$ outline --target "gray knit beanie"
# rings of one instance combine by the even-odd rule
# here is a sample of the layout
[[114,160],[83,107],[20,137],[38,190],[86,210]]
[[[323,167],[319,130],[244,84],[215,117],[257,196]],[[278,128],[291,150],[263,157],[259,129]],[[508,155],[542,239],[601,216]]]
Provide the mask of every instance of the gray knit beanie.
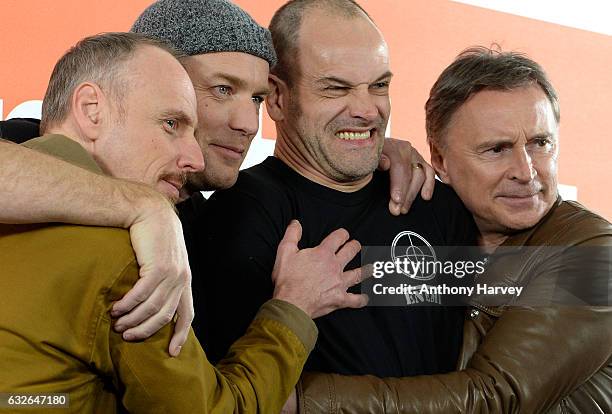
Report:
[[271,67],[275,65],[276,59],[270,33],[267,29],[258,25],[244,10],[227,0],[159,0],[151,5],[141,14],[132,27],[131,32],[147,34],[156,38],[168,41],[185,54],[194,55],[216,52],[244,52],[267,60]]

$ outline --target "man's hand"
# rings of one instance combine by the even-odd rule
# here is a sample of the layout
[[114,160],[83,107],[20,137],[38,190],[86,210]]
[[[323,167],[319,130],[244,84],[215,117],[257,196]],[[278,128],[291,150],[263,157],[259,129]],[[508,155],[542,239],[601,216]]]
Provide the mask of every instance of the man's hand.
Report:
[[275,284],[274,297],[291,303],[300,308],[314,319],[327,314],[337,309],[348,307],[353,308],[359,308],[365,306],[368,300],[367,295],[346,293],[348,288],[360,282],[364,277],[361,268],[348,271],[344,271],[345,266],[350,262],[361,249],[360,244],[354,240],[349,241],[349,233],[343,229],[338,229],[329,235],[316,247],[299,250],[298,246],[302,233],[301,225],[295,219],[288,226],[284,237],[279,244],[275,263],[272,275],[272,279]]
[[[106,226],[130,229],[132,244],[139,264],[141,278],[132,290],[114,306],[112,316],[119,316],[132,311],[118,321],[119,330],[124,331],[124,338],[131,340],[143,339],[153,334],[172,319],[178,306],[178,319],[170,346],[170,355],[177,355],[181,345],[185,342],[193,316],[193,308],[190,290],[185,289],[190,285],[191,277],[181,225],[173,207],[166,198],[153,188],[147,185],[100,175],[31,149],[10,143],[0,142],[0,186],[3,192],[0,198],[0,222],[13,224],[58,222],[97,226]],[[133,328],[142,322],[141,326]]]
[[186,340],[194,316],[193,301],[191,291],[191,276],[181,223],[170,204],[156,208],[138,218],[130,228],[130,236],[140,269],[140,279],[122,299],[113,305],[112,316],[117,317],[123,315],[115,324],[115,329],[123,334],[124,340],[141,340],[151,336],[165,325],[171,322],[176,312],[177,316],[174,334],[169,347],[170,355],[177,356]]
[[389,170],[391,197],[389,204],[389,209],[392,215],[406,214],[409,210],[412,203],[420,191],[422,199],[428,200],[432,198],[435,182],[435,171],[411,145],[408,141],[391,138],[386,138],[384,141],[383,151],[379,164],[379,169],[385,171]]

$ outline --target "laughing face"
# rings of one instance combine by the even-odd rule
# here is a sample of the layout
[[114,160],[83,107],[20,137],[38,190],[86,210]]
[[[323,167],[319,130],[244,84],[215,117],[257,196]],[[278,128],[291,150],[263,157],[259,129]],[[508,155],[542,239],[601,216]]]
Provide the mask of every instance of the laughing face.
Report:
[[350,18],[334,16],[321,10],[313,10],[305,16],[302,23],[298,42],[300,70],[289,93],[286,120],[279,130],[297,149],[306,164],[314,173],[340,183],[357,181],[369,177],[378,164],[390,111],[389,88],[391,77],[387,46],[378,29],[364,16]]

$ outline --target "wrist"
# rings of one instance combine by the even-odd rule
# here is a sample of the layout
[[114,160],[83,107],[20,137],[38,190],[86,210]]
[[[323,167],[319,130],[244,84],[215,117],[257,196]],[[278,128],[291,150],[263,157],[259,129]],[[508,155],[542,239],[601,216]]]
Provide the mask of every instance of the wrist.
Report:
[[308,305],[306,301],[302,300],[304,295],[297,295],[281,288],[282,289],[275,289],[273,296],[273,299],[281,300],[290,304],[298,308],[312,318],[313,312]]
[[127,207],[123,227],[127,229],[140,222],[145,221],[154,217],[169,217],[176,216],[176,211],[174,205],[165,197],[160,193],[147,185],[129,182],[123,182],[123,185],[118,189],[121,193],[120,198],[125,201],[121,203]]

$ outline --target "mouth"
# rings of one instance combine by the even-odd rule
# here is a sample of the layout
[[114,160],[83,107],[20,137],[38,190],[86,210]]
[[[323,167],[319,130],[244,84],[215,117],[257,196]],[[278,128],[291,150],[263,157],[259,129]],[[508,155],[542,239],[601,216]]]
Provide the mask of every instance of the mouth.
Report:
[[537,190],[535,191],[526,192],[512,193],[507,193],[498,195],[498,197],[502,198],[513,199],[528,199],[536,196],[543,190]]
[[227,157],[233,159],[237,159],[241,160],[245,152],[245,149],[241,147],[225,145],[221,145],[212,143],[208,147],[213,149]]
[[161,182],[163,186],[162,193],[166,195],[173,203],[177,202],[180,196],[180,189],[182,188],[183,184],[173,180],[163,179],[162,178]]
[[336,132],[335,136],[340,139],[350,141],[361,141],[366,140],[371,138],[375,131],[375,129],[359,130],[344,130]]
[[162,181],[164,181],[169,184],[175,188],[180,191],[184,184],[185,183],[173,180],[165,179]]

